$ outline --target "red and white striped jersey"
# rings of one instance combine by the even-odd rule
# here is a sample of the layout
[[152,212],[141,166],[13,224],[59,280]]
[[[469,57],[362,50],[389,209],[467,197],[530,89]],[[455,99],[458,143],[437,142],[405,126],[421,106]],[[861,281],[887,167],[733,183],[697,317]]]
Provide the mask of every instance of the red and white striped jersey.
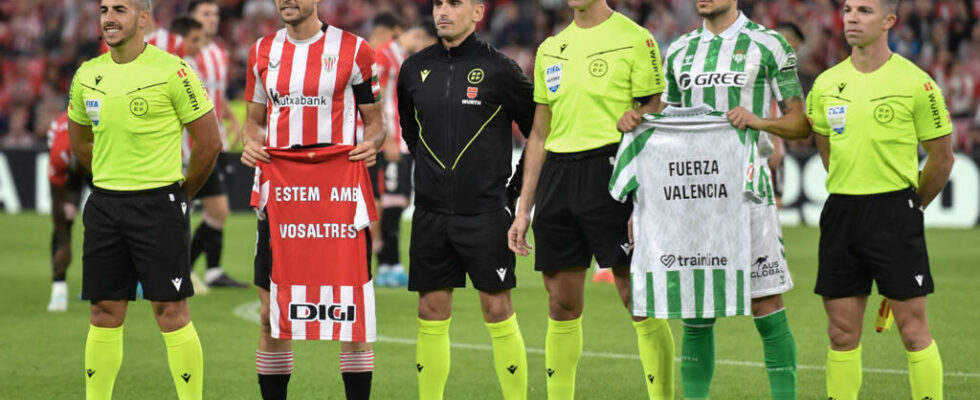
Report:
[[222,94],[224,94],[228,86],[228,55],[218,44],[213,41],[201,49],[195,58],[196,64],[195,70],[202,81],[209,96],[214,104],[216,116],[221,122],[224,107]]
[[[148,44],[153,45],[167,52],[182,58],[185,52],[182,37],[161,27],[153,32],[144,36],[144,39]],[[103,39],[100,43],[100,54],[108,52],[109,48],[105,41]]]
[[376,337],[373,288],[369,275],[369,250],[370,234],[366,227],[377,218],[366,164],[362,161],[354,162],[348,161],[348,154],[354,147],[348,144],[324,147],[300,149],[270,149],[271,163],[258,163],[251,203],[254,207],[265,210],[269,222],[272,257],[270,320],[273,338],[299,340],[333,340],[363,342],[373,342]]
[[403,154],[409,154],[408,148],[402,139],[398,113],[396,89],[399,71],[402,63],[407,56],[406,50],[394,39],[380,46],[377,52],[377,60],[379,84],[381,89],[383,116],[387,133],[391,135]]
[[67,125],[67,112],[64,112],[52,121],[47,133],[48,139],[49,154],[48,173],[49,182],[54,185],[58,186],[62,186],[67,183],[70,170],[71,158],[72,156]]
[[356,143],[355,132],[356,101],[353,87],[367,83],[376,99],[379,95],[373,50],[364,38],[331,26],[302,42],[289,38],[285,29],[260,39],[253,45],[249,53],[245,100],[267,105],[267,132],[265,146],[271,148],[328,143],[352,145]]

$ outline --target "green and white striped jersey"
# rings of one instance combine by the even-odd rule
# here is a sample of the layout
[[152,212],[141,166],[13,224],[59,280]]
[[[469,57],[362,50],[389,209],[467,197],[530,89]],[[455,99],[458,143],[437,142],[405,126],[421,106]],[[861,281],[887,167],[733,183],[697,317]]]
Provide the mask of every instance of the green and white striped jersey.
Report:
[[[706,105],[717,111],[723,112],[742,106],[763,118],[771,118],[773,101],[779,101],[798,96],[802,98],[802,91],[797,72],[797,58],[794,50],[778,32],[756,24],[740,13],[738,19],[720,35],[713,34],[703,26],[679,38],[669,46],[665,60],[666,88],[662,96],[663,101],[670,105],[686,107]],[[748,133],[760,158],[756,171],[758,183],[764,185],[769,174],[765,161],[772,152],[772,146],[767,133],[749,129]],[[762,199],[771,199],[772,195],[765,187],[752,186]]]
[[750,143],[744,132],[738,132],[721,113],[702,106],[683,110],[670,106],[663,115],[647,114],[637,129],[624,135],[618,151],[609,189],[613,198],[624,202],[633,193],[633,230],[635,246],[631,265],[632,315],[660,318],[708,318],[750,314],[749,268],[751,260],[750,201],[744,190],[746,169],[752,166],[748,158]]

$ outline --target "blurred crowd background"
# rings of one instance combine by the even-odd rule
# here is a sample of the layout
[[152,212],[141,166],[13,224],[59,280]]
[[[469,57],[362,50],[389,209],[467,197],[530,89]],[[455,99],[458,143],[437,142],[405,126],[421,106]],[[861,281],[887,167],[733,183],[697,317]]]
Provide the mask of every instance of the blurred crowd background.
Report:
[[[0,0],[0,148],[45,148],[45,134],[52,118],[65,109],[70,81],[79,63],[98,54],[100,36],[98,0]],[[962,151],[980,151],[980,10],[980,0],[902,0],[897,27],[891,31],[891,49],[914,61],[938,82],[955,122],[955,146]],[[784,33],[797,48],[802,82],[806,92],[818,73],[846,58],[849,53],[843,34],[840,5],[844,0],[739,0],[739,8],[753,21]],[[515,59],[530,76],[537,44],[569,24],[573,17],[564,0],[486,0],[488,12],[478,29],[480,35]],[[230,83],[228,99],[241,99],[245,78],[245,65],[248,49],[256,39],[282,28],[274,0],[218,0],[221,10],[219,42],[230,54]],[[431,0],[321,0],[318,15],[328,23],[368,37],[376,14],[386,11],[393,12],[409,27],[422,16],[431,15]],[[651,30],[664,52],[671,41],[701,24],[692,0],[608,0],[611,7]],[[155,18],[165,28],[171,20],[185,11],[186,0],[155,0]],[[811,141],[789,142],[789,151],[812,152]]]

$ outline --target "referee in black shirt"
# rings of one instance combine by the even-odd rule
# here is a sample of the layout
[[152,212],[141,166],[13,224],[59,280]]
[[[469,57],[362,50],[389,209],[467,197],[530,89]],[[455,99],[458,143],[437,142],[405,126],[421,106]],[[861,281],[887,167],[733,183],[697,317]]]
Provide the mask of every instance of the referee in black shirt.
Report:
[[512,218],[506,207],[519,191],[520,175],[508,189],[508,179],[511,175],[512,122],[516,122],[525,137],[529,134],[533,118],[532,85],[515,62],[475,36],[475,25],[484,16],[485,6],[481,0],[434,0],[433,11],[440,41],[407,59],[403,64],[396,89],[403,137],[414,158],[416,194],[410,249],[409,290],[419,292],[417,363],[420,399],[441,399],[449,370],[450,358],[449,328],[454,287],[464,287],[467,273],[479,293],[484,316],[494,349],[494,364],[505,400],[526,398],[527,382],[525,346],[511,304],[510,291],[517,284],[514,272],[515,259],[507,244],[507,234]]

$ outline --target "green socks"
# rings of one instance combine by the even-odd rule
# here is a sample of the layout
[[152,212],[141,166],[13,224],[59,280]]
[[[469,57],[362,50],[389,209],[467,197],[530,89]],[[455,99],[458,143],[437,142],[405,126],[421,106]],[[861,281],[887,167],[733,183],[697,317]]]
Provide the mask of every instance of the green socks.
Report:
[[576,368],[583,348],[581,317],[566,321],[557,321],[549,318],[545,345],[548,400],[570,400],[574,398]]
[[715,322],[714,318],[708,319],[683,319],[682,356],[681,367],[683,395],[687,399],[708,399],[715,361],[713,326]]
[[445,385],[450,369],[450,350],[449,329],[451,318],[440,321],[429,321],[418,318],[418,334],[416,360],[416,367],[418,376],[419,400],[442,399]]
[[114,383],[122,362],[123,354],[123,327],[111,328],[104,328],[91,325],[86,342],[85,355],[86,399],[91,400],[111,399]]
[[787,399],[792,400],[796,399],[796,351],[795,342],[787,321],[785,308],[768,315],[753,319],[763,341],[765,363],[769,380],[772,399],[777,400]]
[[175,331],[162,333],[167,347],[169,365],[179,400],[198,400],[202,398],[203,386],[203,358],[201,345],[192,321],[185,326]]
[[830,348],[828,352],[826,370],[826,377],[827,393],[828,397],[837,400],[856,400],[860,389],[862,378],[861,345],[859,344],[857,348],[849,351],[836,351]]
[[494,360],[494,368],[498,377],[504,400],[527,399],[527,365],[525,344],[516,319],[516,314],[512,314],[508,319],[495,323],[485,323],[491,338]]
[[674,357],[674,343],[670,328],[666,320],[662,319],[647,318],[641,321],[633,321],[637,334],[640,359],[644,370],[649,399],[657,399],[672,400],[674,396],[674,375],[673,371]]
[[909,367],[909,377],[911,386],[912,396],[915,399],[922,399],[943,400],[943,370],[940,355],[935,340],[929,346],[922,350],[915,352],[907,352]]

